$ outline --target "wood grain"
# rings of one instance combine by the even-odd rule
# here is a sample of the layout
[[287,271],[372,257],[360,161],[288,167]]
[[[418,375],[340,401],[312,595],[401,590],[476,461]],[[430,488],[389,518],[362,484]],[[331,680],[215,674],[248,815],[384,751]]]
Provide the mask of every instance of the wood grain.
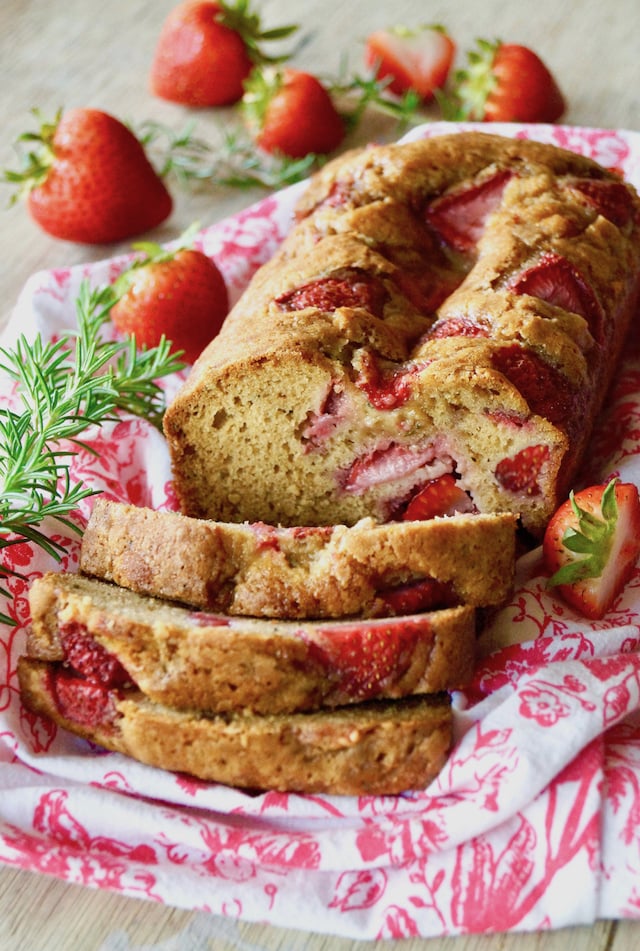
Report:
[[[556,76],[570,104],[564,123],[588,126],[640,129],[640,99],[638,95],[637,0],[620,0],[608,5],[599,0],[525,0],[457,0],[432,0],[426,9],[422,0],[394,0],[393,4],[358,0],[267,0],[259,5],[267,26],[302,21],[304,41],[295,59],[300,67],[335,76],[345,53],[354,72],[362,69],[362,39],[373,29],[394,23],[439,22],[446,24],[459,42],[459,62],[478,36],[527,43],[540,52]],[[145,81],[159,27],[175,0],[2,0],[0,7],[0,168],[16,166],[11,144],[20,131],[33,126],[27,113],[35,105],[51,116],[58,107],[95,106],[137,123],[151,117],[179,129],[192,114],[180,107],[152,98]],[[5,951],[134,951],[213,950],[219,951],[364,951],[370,943],[244,923],[157,905],[102,891],[97,892],[3,865],[0,869],[0,947]],[[28,275],[40,269],[101,259],[124,249],[120,246],[89,248],[57,241],[39,232],[20,205],[0,209],[0,325],[7,317]],[[594,925],[547,933],[381,941],[375,946],[413,951],[617,951],[624,951],[640,942],[640,924],[601,922]],[[248,205],[263,193],[210,189],[195,193],[179,192],[173,217],[153,235],[160,240],[173,239],[195,220],[205,226]],[[374,114],[346,145],[397,135],[391,121]],[[231,114],[204,110],[196,115],[199,133],[214,140]]]

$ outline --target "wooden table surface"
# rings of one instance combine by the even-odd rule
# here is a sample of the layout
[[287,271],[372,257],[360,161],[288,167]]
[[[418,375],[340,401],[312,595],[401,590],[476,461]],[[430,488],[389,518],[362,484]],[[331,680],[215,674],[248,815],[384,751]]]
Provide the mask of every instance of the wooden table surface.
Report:
[[[295,57],[296,65],[324,74],[337,75],[344,53],[354,71],[362,71],[362,40],[372,29],[397,23],[444,23],[459,43],[459,64],[478,36],[529,44],[541,54],[555,74],[570,104],[564,122],[579,125],[640,130],[640,71],[637,40],[640,15],[637,0],[563,0],[457,0],[373,2],[369,0],[256,0],[267,26],[299,21],[305,40]],[[153,98],[147,88],[147,73],[160,26],[175,0],[2,0],[0,7],[0,167],[16,167],[11,142],[31,124],[29,110],[38,106],[50,117],[58,107],[94,106],[135,122],[153,117],[178,129],[189,114],[180,107]],[[238,922],[87,889],[0,866],[0,948],[4,951],[143,951],[232,951],[354,951],[370,946],[363,942]],[[0,322],[7,317],[26,278],[37,269],[105,258],[120,248],[88,248],[57,241],[38,231],[21,205],[6,209],[7,189],[0,206]],[[612,951],[625,951],[640,944],[640,923],[598,922],[592,927],[579,927],[551,933],[422,939],[379,943],[385,948],[402,947],[403,951]],[[154,234],[160,240],[172,239],[194,220],[206,226],[252,202],[260,193],[209,189],[197,194],[179,193],[173,217]],[[373,115],[349,144],[376,137],[395,137],[391,121]],[[201,110],[196,117],[199,131],[214,135],[227,114]]]

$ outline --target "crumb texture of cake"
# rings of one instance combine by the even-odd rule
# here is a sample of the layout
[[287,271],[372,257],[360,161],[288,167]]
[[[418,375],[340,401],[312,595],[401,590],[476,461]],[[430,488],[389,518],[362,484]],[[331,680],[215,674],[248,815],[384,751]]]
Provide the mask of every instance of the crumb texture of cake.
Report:
[[185,515],[230,522],[261,521],[282,526],[352,524],[368,516],[379,522],[398,521],[424,485],[451,473],[477,513],[512,512],[537,537],[570,487],[619,358],[640,293],[640,202],[633,188],[590,159],[550,145],[476,132],[464,132],[410,143],[353,151],[329,163],[314,177],[299,203],[293,228],[276,255],[256,275],[217,336],[200,357],[164,416],[178,500]]
[[74,574],[50,573],[34,581],[30,589],[31,627],[27,642],[28,657],[61,665],[70,676],[108,687],[132,684],[154,702],[177,709],[217,713],[233,711],[273,714],[342,706],[379,698],[397,698],[464,687],[473,674],[476,651],[476,615],[473,607],[463,606],[398,617],[318,621],[282,621],[235,617],[198,612],[104,582]]
[[455,517],[380,524],[367,517],[354,525],[282,528],[260,523],[222,523],[100,499],[95,503],[81,542],[80,567],[85,574],[116,583],[139,593],[161,597],[201,609],[234,615],[296,619],[312,618],[388,616],[463,604],[491,606],[504,602],[513,586],[516,517],[507,513],[488,515],[461,514]]
[[205,716],[201,712],[176,710],[156,704],[130,687],[111,697],[112,715],[79,723],[62,712],[55,694],[56,666],[50,663],[21,657],[18,670],[21,692],[29,709],[51,719],[60,726],[110,750],[125,754],[145,764],[172,771],[187,773],[203,780],[259,791],[263,789],[341,795],[391,795],[426,786],[439,774],[451,747],[451,707],[447,695],[412,698],[399,701],[379,701],[309,713],[256,716],[247,713],[223,716]]

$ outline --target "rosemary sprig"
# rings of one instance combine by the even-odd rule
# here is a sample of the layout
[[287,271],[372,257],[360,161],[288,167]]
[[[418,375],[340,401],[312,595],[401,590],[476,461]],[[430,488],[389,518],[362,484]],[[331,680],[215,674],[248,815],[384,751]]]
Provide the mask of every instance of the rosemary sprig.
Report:
[[325,86],[335,99],[344,98],[345,104],[340,110],[350,132],[359,125],[367,111],[371,109],[386,114],[396,121],[396,134],[404,132],[409,126],[425,122],[422,100],[415,90],[409,90],[401,97],[390,93],[388,89],[391,80],[387,78],[379,79],[374,75],[350,74],[347,64],[343,59],[338,76],[325,79]]
[[301,159],[293,159],[283,155],[270,155],[260,151],[241,126],[220,128],[220,142],[216,147],[195,135],[195,124],[191,122],[178,132],[158,122],[147,120],[134,129],[136,135],[143,144],[161,177],[173,176],[181,185],[201,182],[213,186],[247,189],[257,187],[269,189],[278,189],[302,180],[323,160],[311,153]]
[[[11,350],[0,348],[0,371],[15,382],[19,407],[0,406],[0,550],[28,540],[59,560],[65,547],[42,532],[39,526],[49,516],[79,535],[79,529],[69,517],[81,501],[97,491],[71,479],[70,462],[80,449],[96,454],[81,438],[88,427],[116,420],[121,410],[142,417],[160,429],[165,406],[164,394],[156,381],[184,367],[166,339],[155,348],[137,349],[135,338],[112,341],[102,339],[100,332],[118,298],[112,286],[91,289],[86,281],[81,285],[76,305],[77,329],[68,331],[55,340],[46,342],[39,333],[32,342],[22,335]],[[0,580],[16,573],[0,564]],[[12,624],[12,619],[0,613],[0,622]],[[8,597],[10,592],[0,588],[0,593]]]

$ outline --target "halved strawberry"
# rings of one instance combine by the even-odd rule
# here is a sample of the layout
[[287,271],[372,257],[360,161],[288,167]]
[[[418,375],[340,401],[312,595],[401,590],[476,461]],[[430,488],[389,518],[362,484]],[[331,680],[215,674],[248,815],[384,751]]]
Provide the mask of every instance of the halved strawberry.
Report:
[[571,191],[576,192],[601,215],[619,227],[623,227],[631,222],[633,205],[630,200],[629,190],[624,182],[598,179],[576,178],[567,180],[566,184]]
[[425,217],[428,224],[437,231],[444,241],[458,251],[467,254],[473,252],[483,232],[487,219],[500,203],[504,189],[513,174],[510,170],[505,169],[483,180],[469,183],[445,193],[429,204],[425,210]]
[[[362,494],[374,485],[387,484],[411,475],[421,468],[434,462],[436,453],[433,446],[415,447],[404,446],[396,443],[391,444],[371,451],[357,458],[348,470],[344,478],[343,487],[345,491],[355,495]],[[442,463],[442,471],[446,464]]]
[[315,634],[313,642],[309,644],[309,657],[327,669],[328,674],[336,683],[336,687],[351,701],[362,701],[375,696],[385,687],[400,679],[409,666],[417,643],[425,640],[425,619],[419,617],[346,622],[335,625],[328,624]]
[[302,285],[279,296],[275,301],[281,309],[287,311],[295,311],[312,307],[329,313],[341,307],[364,308],[375,316],[381,316],[387,295],[385,289],[376,278],[354,268],[342,270],[338,273]]
[[551,574],[547,585],[557,587],[565,600],[590,619],[601,619],[612,606],[633,573],[640,551],[640,499],[636,485],[613,479],[605,485],[591,486],[569,497],[557,510],[548,524],[543,541],[543,555],[545,567]]
[[532,496],[540,493],[539,478],[540,473],[549,456],[549,447],[543,444],[526,447],[514,455],[501,461],[496,467],[495,474],[497,480],[506,490],[516,493],[521,493]]
[[577,408],[578,393],[569,380],[554,367],[544,361],[534,352],[518,344],[512,344],[496,348],[491,357],[492,364],[501,373],[517,388],[528,404],[531,411],[566,429],[579,423],[576,412]]
[[508,288],[516,294],[527,294],[582,316],[588,323],[593,337],[597,340],[601,340],[603,313],[602,307],[591,286],[576,267],[564,257],[551,253],[544,253],[537,262],[513,277],[508,284]]
[[403,520],[425,520],[440,516],[449,516],[458,513],[475,511],[474,503],[467,493],[462,489],[453,475],[446,473],[438,478],[430,480],[425,486],[416,493],[410,501],[403,515]]
[[449,74],[456,51],[454,42],[442,26],[420,26],[414,29],[399,25],[391,28],[378,30],[368,36],[365,45],[365,62],[381,80],[388,80],[388,89],[400,97],[410,90],[415,90],[424,101],[431,100],[435,91],[443,87]]

